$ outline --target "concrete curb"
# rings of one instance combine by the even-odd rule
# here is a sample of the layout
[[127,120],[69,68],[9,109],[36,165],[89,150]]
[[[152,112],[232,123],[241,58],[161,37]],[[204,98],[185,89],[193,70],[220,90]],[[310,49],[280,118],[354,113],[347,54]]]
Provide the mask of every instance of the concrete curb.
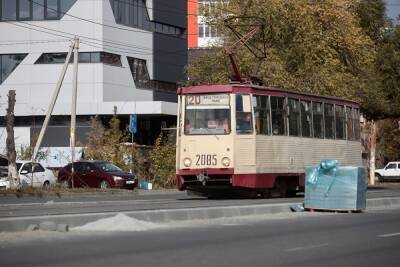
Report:
[[[278,204],[263,204],[239,206],[211,207],[173,209],[153,210],[122,212],[126,215],[139,220],[157,223],[163,223],[175,221],[200,220],[248,216],[255,215],[285,213],[291,213],[290,207],[294,203],[280,203]],[[0,232],[24,231],[32,224],[39,224],[45,221],[50,221],[59,224],[66,224],[70,227],[82,226],[87,223],[114,216],[119,212],[106,212],[104,213],[68,214],[64,215],[33,216],[4,218],[0,219]],[[367,211],[382,208],[387,208],[400,207],[400,197],[396,198],[379,198],[367,200]]]

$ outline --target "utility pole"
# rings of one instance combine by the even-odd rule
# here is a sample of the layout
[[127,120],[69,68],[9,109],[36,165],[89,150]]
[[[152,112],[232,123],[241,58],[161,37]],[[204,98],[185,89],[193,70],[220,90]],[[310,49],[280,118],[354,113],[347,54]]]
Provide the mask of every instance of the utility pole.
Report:
[[78,61],[79,45],[79,41],[78,37],[74,37],[74,52],[73,73],[73,84],[72,82],[73,87],[72,98],[71,119],[70,137],[71,155],[71,166],[72,184],[72,188],[74,188],[74,171],[75,149],[75,139],[76,117],[76,110],[77,94],[77,90],[78,68]]
[[45,120],[43,124],[35,146],[34,150],[32,154],[32,162],[35,162],[37,154],[41,145],[43,138],[45,133],[52,113],[58,96],[61,88],[62,83],[64,79],[73,50],[74,44],[72,43],[68,52],[65,63],[64,63],[62,71],[58,81],[49,106],[48,110],[46,114]]
[[7,135],[6,144],[7,148],[8,168],[8,179],[10,183],[10,188],[15,188],[19,183],[19,177],[17,172],[16,163],[16,155],[14,133],[14,113],[15,99],[16,93],[15,95],[15,90],[10,90],[8,96],[8,105],[6,119],[6,125]]

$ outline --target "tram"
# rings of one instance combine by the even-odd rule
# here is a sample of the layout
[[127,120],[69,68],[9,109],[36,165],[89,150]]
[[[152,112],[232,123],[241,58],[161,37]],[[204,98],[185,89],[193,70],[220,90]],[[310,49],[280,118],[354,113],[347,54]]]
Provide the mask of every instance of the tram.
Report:
[[207,85],[178,88],[178,113],[176,169],[176,182],[179,190],[186,190],[206,196],[213,196],[229,192],[242,192],[257,196],[288,196],[304,190],[305,174],[305,167],[319,163],[323,159],[336,159],[343,165],[361,165],[360,118],[359,103],[339,98],[295,92],[273,87],[268,87],[239,83],[241,84]]

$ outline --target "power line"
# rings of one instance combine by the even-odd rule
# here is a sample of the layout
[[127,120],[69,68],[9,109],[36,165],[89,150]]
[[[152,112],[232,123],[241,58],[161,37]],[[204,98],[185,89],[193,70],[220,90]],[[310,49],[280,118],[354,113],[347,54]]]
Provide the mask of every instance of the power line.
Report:
[[[73,15],[69,14],[65,12],[59,11],[56,9],[51,8],[45,5],[43,5],[33,1],[34,0],[28,0],[35,4],[60,13],[68,16],[71,17],[94,24],[102,26],[111,28],[116,29],[132,32],[136,32],[148,34],[153,34],[153,32],[144,30],[138,30],[127,28],[125,28],[113,25],[105,24],[87,19]],[[172,37],[178,37],[178,36],[170,34],[165,34]],[[185,34],[181,34],[184,36],[188,35],[187,33]],[[179,27],[174,26],[174,27],[183,29],[180,27]],[[164,34],[166,33],[162,33],[160,34]]]
[[[111,25],[98,22],[87,19],[73,15],[66,13],[68,12],[63,12],[47,6],[36,2],[33,0],[28,0],[32,3],[65,15],[81,20],[91,23],[106,27],[123,30],[126,31],[137,32],[149,34],[153,34],[154,33],[149,31],[143,30],[137,30],[119,27],[120,26]],[[223,11],[228,12],[232,14],[236,14],[234,12],[224,9],[217,7],[219,6],[214,6],[214,8],[219,9]],[[172,37],[178,37],[178,36],[171,34],[162,33],[160,34],[165,34]],[[133,5],[133,3],[127,2],[120,0],[118,1],[121,2],[131,5]],[[196,34],[190,34],[186,32],[186,33],[182,34],[183,36],[194,35],[198,35]],[[154,8],[149,8],[146,6],[141,6],[149,9],[153,9]],[[177,26],[171,25],[172,26],[178,28],[182,28]],[[191,2],[195,3],[197,2],[189,1],[187,2]],[[195,15],[199,15],[197,14],[192,14]],[[154,21],[152,22],[156,22],[158,21]],[[129,27],[131,26],[126,26]],[[158,33],[160,32],[155,32]]]
[[[18,25],[14,23],[18,23],[28,25],[32,27],[40,28],[49,31],[58,33],[53,35],[60,36],[66,38],[72,38],[75,36],[85,39],[84,38],[102,43],[109,43],[125,47],[130,47],[136,49],[142,50],[146,50],[150,52],[154,51],[158,51],[169,54],[174,54],[186,57],[186,55],[181,53],[182,52],[187,52],[187,50],[181,51],[168,51],[157,49],[151,49],[143,47],[143,48],[136,46],[131,45],[124,43],[119,43],[115,41],[111,41],[106,39],[99,39],[85,36],[57,30],[50,28],[42,26],[32,24],[22,21],[13,21],[7,20],[9,21],[4,21],[14,25]],[[145,54],[146,53],[141,51],[130,49],[136,53],[141,53]],[[26,27],[25,28],[31,29],[33,28]]]
[[[132,54],[141,56],[145,55],[147,55],[140,51],[130,50],[128,48],[128,51],[115,46],[104,44],[99,39],[91,38],[83,36],[76,35],[77,36],[83,39],[94,39],[101,43],[94,42],[96,41],[94,41],[82,40],[81,43],[83,43],[89,46],[96,48],[102,48],[100,49],[106,48],[106,50],[117,53],[122,53],[126,55],[132,55]],[[45,31],[25,26],[21,25],[15,24],[17,22],[11,21],[4,21],[15,26],[16,26],[44,33],[61,37],[68,39],[66,40],[70,40],[75,36],[74,34],[68,33],[66,33],[72,36],[68,36],[57,33]],[[174,63],[163,60],[156,60],[159,62],[163,62],[170,65],[171,66],[173,66],[181,68],[184,66],[182,65],[174,64]],[[23,23],[34,27],[44,28],[46,27],[41,27],[37,25],[33,25],[28,23]],[[150,53],[146,54],[149,55],[153,55]],[[21,23],[19,20],[17,23]],[[107,47],[111,47],[112,48],[107,48]],[[60,31],[55,31],[58,32]]]
[[32,44],[49,43],[65,42],[68,40],[35,40],[33,41],[26,41],[10,42],[10,41],[6,43],[0,43],[0,46],[14,45],[27,44]]

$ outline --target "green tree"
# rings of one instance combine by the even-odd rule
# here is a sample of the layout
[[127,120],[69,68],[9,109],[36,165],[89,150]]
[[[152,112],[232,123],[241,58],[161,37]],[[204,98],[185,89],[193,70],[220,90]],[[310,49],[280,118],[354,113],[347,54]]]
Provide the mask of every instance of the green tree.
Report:
[[[17,152],[17,158],[20,160],[29,160],[29,162],[32,158],[34,147],[38,138],[38,134],[34,134],[31,138],[31,145],[28,145],[22,144],[16,152]],[[36,156],[36,161],[44,160],[48,157],[50,153],[49,149],[41,148],[39,148],[39,150]]]
[[398,25],[386,33],[383,39],[383,41],[378,51],[377,62],[377,72],[378,78],[381,83],[382,89],[386,94],[386,98],[389,103],[389,108],[387,116],[393,118],[400,117],[400,48],[400,25]]
[[359,22],[365,33],[373,40],[378,43],[379,43],[382,38],[384,29],[390,24],[385,14],[386,8],[384,0],[360,0],[355,5],[355,10],[360,22]]
[[379,122],[378,139],[378,147],[384,157],[386,161],[396,161],[400,159],[400,120],[392,119],[387,119]]
[[175,164],[176,154],[175,137],[175,133],[171,132],[168,134],[161,132],[158,138],[156,139],[154,148],[150,154],[151,163],[150,172],[152,176],[155,187],[162,188],[170,188],[174,187],[175,183]]
[[[260,65],[259,76],[272,84],[299,91],[339,96],[359,100],[361,90],[364,86],[365,73],[369,71],[374,63],[376,51],[374,42],[366,35],[360,25],[354,6],[357,1],[339,0],[309,1],[287,0],[254,0],[250,3],[246,1],[230,0],[229,8],[235,14],[239,14],[247,7],[247,15],[265,18],[267,23],[264,33],[266,37],[267,59]],[[229,77],[229,70],[220,48],[212,50],[210,54],[201,58],[188,67],[188,75],[193,83],[227,82]],[[244,49],[239,49],[236,55],[242,72],[248,75],[254,66],[254,59],[250,53]],[[224,29],[225,42],[229,43],[235,40],[230,32]],[[216,16],[212,18],[222,28],[224,16]],[[257,36],[251,41],[254,46],[261,47],[260,40]],[[216,74],[219,69],[225,69]]]
[[120,125],[120,121],[115,114],[109,122],[108,127],[104,127],[102,123],[96,118],[91,118],[91,130],[88,134],[88,143],[84,150],[85,158],[95,160],[103,160],[112,162],[124,170],[129,170],[130,164],[130,160],[129,155],[131,155],[129,147],[125,144],[129,139],[129,134],[127,129],[121,129]]

